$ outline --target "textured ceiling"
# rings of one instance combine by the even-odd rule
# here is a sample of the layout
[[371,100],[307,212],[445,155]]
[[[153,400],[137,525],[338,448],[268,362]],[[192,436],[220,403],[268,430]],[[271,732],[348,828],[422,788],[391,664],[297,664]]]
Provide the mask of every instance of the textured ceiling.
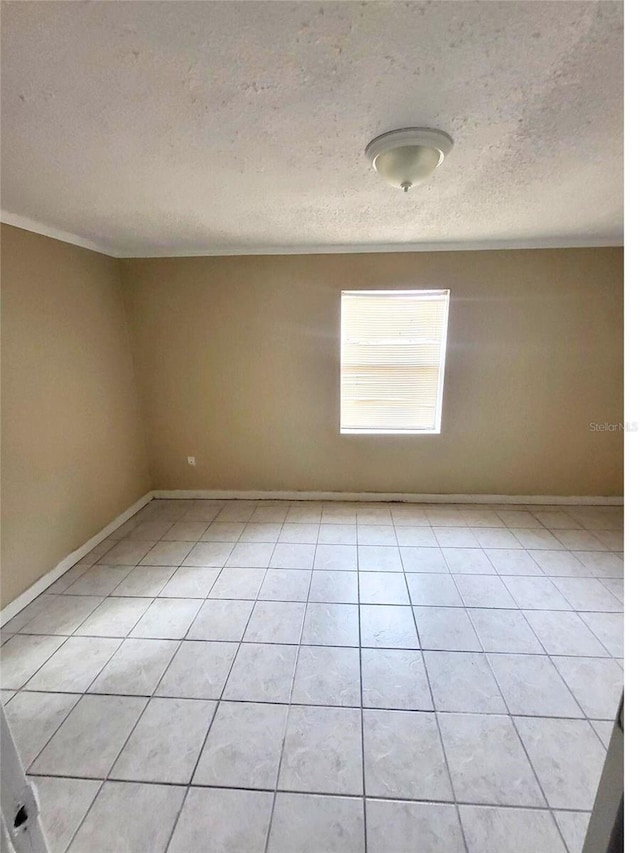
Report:
[[[119,256],[380,248],[613,244],[622,239],[622,4],[617,2],[445,2],[3,2],[2,7],[2,206],[5,220],[53,233],[67,232]],[[406,195],[387,186],[371,171],[362,150],[378,133],[408,125],[434,126],[451,134],[455,149],[428,184]]]

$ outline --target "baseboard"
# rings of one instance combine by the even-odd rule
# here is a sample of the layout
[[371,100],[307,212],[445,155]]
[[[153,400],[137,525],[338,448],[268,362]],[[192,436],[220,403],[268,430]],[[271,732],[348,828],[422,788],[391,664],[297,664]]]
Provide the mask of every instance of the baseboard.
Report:
[[309,501],[317,500],[335,501],[390,502],[425,503],[488,504],[573,505],[623,505],[624,499],[618,496],[576,496],[530,495],[462,494],[424,494],[402,493],[346,492],[302,491],[200,490],[154,490],[153,498],[166,499],[226,499]]
[[70,568],[78,562],[102,541],[113,533],[124,523],[153,499],[154,493],[150,491],[114,519],[98,533],[62,560],[52,569],[40,578],[36,582],[0,611],[0,625],[4,625],[60,577]]

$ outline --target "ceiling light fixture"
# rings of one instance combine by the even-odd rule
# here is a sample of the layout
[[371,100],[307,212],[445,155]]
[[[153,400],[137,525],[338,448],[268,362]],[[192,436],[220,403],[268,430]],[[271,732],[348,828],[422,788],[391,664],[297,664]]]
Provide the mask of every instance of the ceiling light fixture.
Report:
[[374,169],[388,184],[406,191],[425,182],[442,162],[453,147],[453,139],[442,131],[424,128],[404,128],[385,133],[372,140],[365,149],[365,153]]

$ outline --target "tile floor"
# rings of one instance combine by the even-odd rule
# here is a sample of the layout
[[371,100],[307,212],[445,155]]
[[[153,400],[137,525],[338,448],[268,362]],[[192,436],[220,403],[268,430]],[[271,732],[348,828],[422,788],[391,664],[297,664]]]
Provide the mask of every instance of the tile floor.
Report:
[[3,698],[25,764],[40,793],[44,823],[54,853],[365,853],[541,853],[580,853],[622,684],[623,534],[620,507],[498,507],[348,503],[154,500],[2,629]]

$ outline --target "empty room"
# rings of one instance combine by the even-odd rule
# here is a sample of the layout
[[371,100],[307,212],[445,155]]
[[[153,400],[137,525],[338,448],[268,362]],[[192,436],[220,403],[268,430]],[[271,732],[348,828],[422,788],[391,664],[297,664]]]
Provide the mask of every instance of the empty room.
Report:
[[623,6],[614,0],[373,2],[2,0],[1,13],[2,541],[1,545],[2,851],[14,853],[621,853],[623,832],[623,501],[625,436],[637,430],[623,393]]

